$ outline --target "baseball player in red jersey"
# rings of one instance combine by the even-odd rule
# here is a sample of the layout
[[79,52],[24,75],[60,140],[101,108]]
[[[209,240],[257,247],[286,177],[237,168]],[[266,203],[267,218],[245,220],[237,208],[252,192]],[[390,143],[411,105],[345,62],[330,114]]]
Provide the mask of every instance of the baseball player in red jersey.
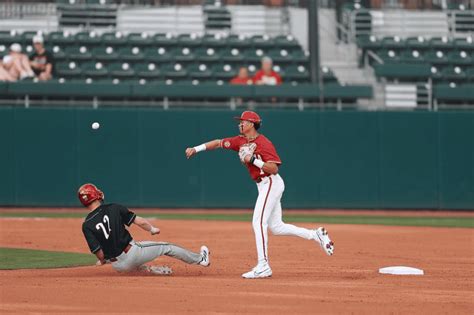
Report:
[[272,273],[269,263],[268,254],[268,227],[274,235],[285,235],[296,236],[310,240],[315,240],[328,255],[332,255],[334,251],[334,244],[331,240],[326,230],[322,227],[312,230],[307,229],[284,223],[282,217],[281,198],[285,188],[284,181],[278,173],[281,161],[272,142],[263,135],[258,133],[261,123],[261,119],[257,113],[250,111],[244,111],[240,117],[236,117],[239,121],[239,127],[240,135],[228,138],[214,140],[191,148],[187,148],[185,152],[188,159],[198,152],[220,148],[238,151],[240,160],[247,168],[252,179],[256,182],[259,194],[255,205],[252,223],[255,236],[258,259],[257,265],[250,271],[241,275],[248,279],[271,277]]

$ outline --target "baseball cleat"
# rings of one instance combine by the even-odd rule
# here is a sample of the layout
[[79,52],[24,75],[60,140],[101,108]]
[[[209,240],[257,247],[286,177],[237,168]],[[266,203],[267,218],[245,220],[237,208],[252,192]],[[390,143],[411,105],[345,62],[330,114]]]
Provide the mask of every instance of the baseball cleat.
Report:
[[272,275],[272,271],[268,263],[263,263],[265,264],[259,264],[250,271],[246,273],[242,274],[242,277],[246,279],[251,279],[264,278],[271,277]]
[[201,265],[205,267],[208,267],[210,264],[210,254],[209,249],[205,246],[201,246],[200,252],[201,254],[202,260],[198,263]]
[[315,240],[320,243],[321,248],[325,251],[327,255],[331,256],[334,252],[334,243],[329,237],[327,230],[323,227],[319,227],[319,228],[315,230]]
[[166,266],[149,266],[148,271],[153,274],[158,275],[170,275],[172,274],[172,270],[170,267]]

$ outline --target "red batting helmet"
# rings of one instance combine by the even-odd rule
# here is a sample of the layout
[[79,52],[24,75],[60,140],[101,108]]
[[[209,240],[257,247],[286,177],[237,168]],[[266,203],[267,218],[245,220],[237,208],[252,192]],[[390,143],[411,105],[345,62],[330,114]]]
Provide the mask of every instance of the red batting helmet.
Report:
[[261,123],[261,119],[259,115],[256,113],[252,111],[244,111],[241,115],[240,117],[233,117],[238,120],[242,120],[249,121],[253,123]]
[[77,195],[78,194],[79,201],[86,207],[96,200],[102,200],[104,199],[104,195],[102,191],[97,188],[94,184],[88,183],[83,185],[79,188]]

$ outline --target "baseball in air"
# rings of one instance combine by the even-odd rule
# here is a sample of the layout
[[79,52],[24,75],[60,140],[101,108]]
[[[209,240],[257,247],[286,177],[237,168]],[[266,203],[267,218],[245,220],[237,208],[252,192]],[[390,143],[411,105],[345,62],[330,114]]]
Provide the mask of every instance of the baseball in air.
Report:
[[92,122],[92,129],[96,130],[100,128],[100,124],[98,122],[94,122],[93,124]]

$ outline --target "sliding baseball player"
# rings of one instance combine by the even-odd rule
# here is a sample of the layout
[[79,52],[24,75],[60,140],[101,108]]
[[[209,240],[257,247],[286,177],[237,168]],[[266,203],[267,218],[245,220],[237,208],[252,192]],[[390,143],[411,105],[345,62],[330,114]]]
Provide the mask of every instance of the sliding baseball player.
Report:
[[150,266],[144,265],[160,256],[165,255],[178,259],[186,263],[200,265],[206,267],[210,265],[209,249],[205,246],[201,247],[200,253],[193,252],[171,243],[147,241],[135,242],[126,227],[135,224],[152,235],[160,234],[160,230],[152,225],[148,220],[138,216],[122,205],[114,204],[103,204],[104,193],[92,184],[83,184],[78,191],[78,197],[80,202],[91,211],[87,216],[82,226],[82,230],[90,250],[98,259],[97,265],[102,265],[106,263],[111,263],[113,268],[120,272],[126,272],[139,271],[167,275],[172,273],[171,268],[164,266]]

